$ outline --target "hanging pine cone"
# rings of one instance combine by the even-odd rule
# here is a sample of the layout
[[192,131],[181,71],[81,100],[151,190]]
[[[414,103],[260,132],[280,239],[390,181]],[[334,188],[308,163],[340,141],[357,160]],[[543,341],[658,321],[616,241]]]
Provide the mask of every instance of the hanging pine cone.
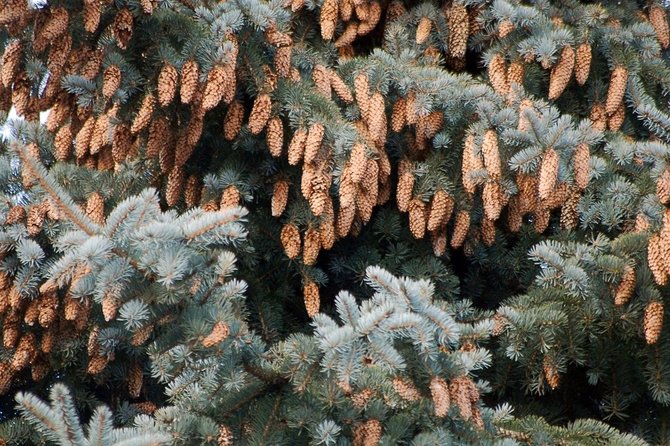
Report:
[[115,127],[112,145],[112,156],[115,163],[122,163],[131,151],[133,143],[133,138],[130,130],[126,124],[120,124]]
[[538,194],[540,199],[544,200],[548,199],[550,195],[554,190],[556,186],[559,163],[559,157],[556,151],[550,147],[545,151],[540,168],[538,187]]
[[99,0],[85,0],[84,3],[83,14],[84,26],[85,30],[89,33],[94,33],[97,29],[100,22],[101,14],[101,5]]
[[234,101],[228,109],[224,121],[224,138],[228,141],[234,140],[237,136],[243,124],[244,110],[242,103],[238,101]]
[[643,321],[643,330],[647,344],[654,344],[658,342],[662,330],[664,314],[664,308],[662,303],[657,301],[652,301],[645,307]]
[[322,5],[320,13],[320,21],[321,35],[324,40],[330,40],[333,38],[338,16],[338,0],[325,0]]
[[272,105],[270,95],[263,93],[256,97],[249,119],[249,124],[248,124],[251,134],[256,135],[260,133],[266,125],[270,116]]
[[434,407],[435,415],[440,418],[445,417],[447,414],[451,405],[451,401],[448,384],[444,379],[438,376],[433,376],[429,386]]
[[460,3],[454,3],[452,7],[448,10],[447,25],[449,33],[448,36],[448,43],[449,55],[453,58],[460,59],[466,56],[467,42],[469,35],[469,17],[466,7]]
[[134,26],[132,14],[128,8],[124,8],[119,10],[112,25],[113,33],[117,40],[117,45],[122,49],[126,49],[129,42],[132,36],[133,28]]
[[514,32],[515,27],[513,23],[510,19],[504,19],[499,22],[498,27],[498,36],[502,39],[509,35],[513,30]]
[[628,71],[624,66],[618,65],[612,72],[608,90],[605,108],[605,112],[609,115],[614,114],[619,107],[623,100],[628,76]]
[[187,177],[184,193],[184,199],[187,206],[189,208],[196,206],[200,199],[200,177],[196,174],[192,174]]
[[628,264],[624,267],[624,271],[620,282],[615,292],[614,300],[615,306],[621,306],[626,304],[630,300],[634,293],[636,284],[636,275],[635,268]]
[[181,74],[180,96],[182,104],[189,104],[193,99],[198,88],[199,70],[197,62],[193,59],[189,59],[183,64]]
[[10,88],[19,71],[23,55],[23,49],[20,40],[14,40],[6,45],[2,58],[2,65],[0,71],[0,77],[5,88]]
[[60,128],[57,133],[54,140],[54,152],[55,158],[59,161],[64,161],[68,159],[71,153],[72,143],[72,132],[69,124]]
[[30,332],[21,337],[13,356],[11,365],[12,369],[16,372],[20,371],[30,363],[37,353],[36,338],[34,333]]
[[573,159],[575,182],[578,187],[583,190],[588,184],[590,173],[590,154],[588,145],[584,143],[580,143],[574,153]]
[[135,134],[143,130],[151,121],[151,120],[155,105],[155,97],[150,93],[145,96],[134,120],[131,127],[131,132]]
[[329,70],[330,84],[338,98],[345,103],[349,104],[353,102],[353,96],[349,88],[336,72],[332,70]]
[[579,222],[578,207],[579,201],[581,198],[581,193],[579,189],[573,187],[571,192],[567,200],[561,209],[560,224],[562,228],[572,230],[576,228]]
[[203,96],[202,104],[201,106],[203,110],[208,111],[217,106],[221,100],[226,86],[228,82],[227,77],[227,71],[223,65],[215,65],[208,74]]
[[209,348],[219,344],[227,338],[230,332],[228,325],[221,321],[217,321],[213,326],[212,330],[209,335],[204,338],[201,343],[205,348]]
[[306,310],[309,317],[311,318],[318,314],[320,306],[320,300],[319,291],[318,287],[314,281],[307,279],[303,289],[304,301]]
[[280,237],[282,245],[288,258],[290,259],[294,259],[298,257],[300,253],[301,249],[301,244],[300,233],[297,227],[293,224],[287,224],[282,228]]
[[652,272],[655,281],[658,285],[663,286],[667,284],[668,280],[668,272],[666,271],[664,259],[665,254],[662,248],[662,241],[660,235],[656,234],[649,239],[648,246],[648,250],[647,254],[649,267]]
[[453,232],[451,240],[451,246],[453,249],[457,249],[461,247],[469,230],[470,224],[470,216],[468,212],[463,209],[456,214]]
[[284,211],[286,207],[288,199],[289,187],[289,183],[285,180],[278,180],[273,187],[272,202],[271,206],[272,212],[271,212],[273,217],[279,217]]
[[409,215],[409,228],[414,238],[421,239],[424,237],[426,228],[426,205],[420,198],[413,198],[410,202],[408,207]]
[[312,72],[312,79],[316,88],[316,92],[329,99],[331,98],[331,91],[330,76],[326,67],[321,64],[316,64]]
[[219,205],[219,209],[221,210],[234,207],[239,206],[241,198],[240,190],[234,185],[229,185],[223,191]]
[[543,360],[543,371],[544,377],[552,391],[559,387],[560,381],[560,375],[556,366],[553,361],[549,356],[545,356]]
[[409,206],[413,191],[415,179],[410,166],[409,161],[402,163],[407,166],[403,172],[399,172],[399,175],[396,195],[397,205],[400,212],[406,212],[409,210]]
[[515,60],[509,65],[507,72],[507,77],[510,87],[512,84],[523,85],[523,81],[524,77],[525,69],[523,61],[519,60]]
[[321,247],[321,243],[319,233],[315,228],[310,227],[306,232],[304,237],[303,258],[303,263],[308,266],[311,266],[315,264]]
[[143,372],[141,366],[136,363],[130,367],[128,375],[128,393],[131,398],[139,398],[143,382]]
[[116,65],[111,65],[105,69],[103,76],[103,81],[102,92],[104,98],[109,99],[114,95],[119,88],[121,84],[121,78],[122,74],[120,68]]
[[551,100],[557,99],[563,92],[571,79],[575,63],[575,53],[573,49],[570,45],[566,45],[562,51],[557,62],[552,69],[550,77],[549,92],[548,98]]
[[283,123],[280,117],[274,116],[268,121],[266,135],[266,141],[268,148],[270,152],[273,157],[277,157],[281,156],[283,145]]
[[499,150],[497,133],[493,130],[489,128],[484,135],[482,145],[482,152],[484,160],[484,165],[491,179],[499,179],[501,176],[501,163]]
[[438,190],[433,197],[431,204],[430,212],[427,224],[427,229],[432,232],[437,230],[442,226],[447,224],[453,210],[454,200],[450,197],[448,193],[443,190]]
[[359,108],[361,110],[361,114],[366,121],[370,121],[367,119],[369,111],[369,102],[370,98],[369,93],[369,79],[365,73],[359,73],[354,79],[355,98]]
[[183,186],[184,174],[183,168],[179,166],[175,166],[170,172],[168,176],[167,183],[165,187],[165,192],[166,202],[168,206],[174,206],[178,202],[183,190]]
[[575,61],[575,78],[578,85],[583,86],[587,80],[589,75],[592,57],[592,51],[591,46],[588,42],[584,42],[577,47]]
[[324,125],[318,122],[310,126],[307,135],[305,142],[304,161],[307,164],[314,162],[321,146],[322,140],[325,133]]
[[486,217],[495,222],[499,217],[504,205],[505,197],[499,182],[498,181],[488,180],[485,184],[482,194],[482,198]]
[[621,127],[625,119],[625,105],[622,101],[619,106],[615,112],[608,118],[607,125],[610,130],[614,132],[618,131]]
[[171,103],[175,96],[178,82],[178,73],[176,69],[173,65],[166,63],[161,70],[158,77],[157,91],[159,104],[163,107],[167,106]]
[[338,237],[342,238],[346,237],[349,233],[351,229],[354,219],[356,215],[356,207],[353,203],[352,205],[348,206],[341,207],[338,216],[336,224],[337,233]]
[[432,21],[427,17],[423,16],[419,21],[416,32],[416,44],[424,44],[430,35],[432,28]]
[[228,426],[220,425],[219,428],[219,435],[217,440],[218,446],[233,446],[233,435],[231,430]]
[[507,79],[507,71],[505,61],[501,54],[497,54],[489,61],[488,70],[488,74],[490,82],[493,88],[499,95],[504,96],[506,95],[509,89],[509,85]]
[[101,194],[97,192],[93,192],[88,196],[86,204],[86,215],[94,222],[99,225],[103,225],[105,220],[104,209],[104,199]]
[[669,28],[667,14],[664,8],[657,4],[653,4],[649,10],[649,21],[655,31],[659,44],[663,49],[667,49],[670,44],[670,30]]

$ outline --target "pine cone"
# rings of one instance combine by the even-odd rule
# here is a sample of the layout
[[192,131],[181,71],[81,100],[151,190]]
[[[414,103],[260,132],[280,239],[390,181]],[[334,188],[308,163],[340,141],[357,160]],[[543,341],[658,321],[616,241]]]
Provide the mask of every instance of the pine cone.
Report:
[[84,26],[85,30],[89,33],[94,33],[97,29],[99,25],[101,16],[101,3],[97,0],[85,0],[84,3],[83,14]]
[[623,100],[626,88],[626,85],[628,77],[628,71],[624,66],[618,65],[612,72],[606,100],[605,111],[608,116],[614,114],[619,107]]
[[338,216],[336,224],[337,233],[338,237],[342,238],[346,237],[349,233],[351,229],[352,224],[356,215],[356,207],[353,203],[352,205],[348,206],[341,207]]
[[312,72],[312,79],[315,85],[316,92],[329,99],[331,98],[331,93],[330,76],[327,68],[320,64],[316,64]]
[[469,23],[469,17],[466,7],[460,3],[454,3],[448,12],[447,23],[448,31],[448,46],[450,58],[461,59],[465,57],[470,28]]
[[522,60],[515,60],[509,65],[507,72],[507,77],[510,87],[512,84],[523,85],[524,74],[525,72],[525,68],[524,64]]
[[119,88],[121,84],[121,78],[122,74],[120,68],[115,65],[109,65],[105,70],[103,76],[103,81],[102,92],[104,98],[109,99],[114,95]]
[[636,275],[635,268],[628,264],[624,267],[624,271],[620,282],[615,292],[614,300],[615,306],[621,306],[626,304],[630,300],[634,293],[636,284]]
[[212,347],[220,343],[225,340],[228,336],[230,332],[228,325],[221,321],[217,321],[213,326],[211,333],[205,337],[202,341],[202,345],[206,348]]
[[579,222],[578,207],[579,201],[581,198],[581,193],[579,189],[573,187],[571,192],[567,200],[564,204],[561,210],[560,221],[561,227],[565,229],[574,230],[577,226]]
[[578,46],[576,51],[575,72],[575,78],[578,85],[583,86],[586,82],[588,78],[590,70],[592,55],[591,45],[586,41]]
[[203,95],[202,106],[203,110],[208,111],[217,106],[222,99],[225,88],[228,83],[227,76],[228,72],[223,65],[215,65],[208,74],[206,85]]
[[139,398],[143,382],[143,372],[141,366],[136,363],[129,369],[128,378],[128,393],[131,398]]
[[335,71],[329,70],[330,84],[338,98],[345,103],[349,104],[353,102],[353,96],[349,88],[341,78],[337,74]]
[[358,106],[365,121],[369,123],[369,103],[370,99],[369,92],[369,79],[365,73],[359,73],[354,79],[355,96]]
[[113,33],[117,40],[117,45],[122,49],[126,49],[132,35],[134,25],[133,20],[133,15],[127,7],[119,10],[112,25]]
[[229,208],[239,206],[241,198],[240,190],[234,185],[229,185],[224,189],[219,205],[219,209],[223,210]]
[[77,159],[81,159],[88,154],[94,129],[96,122],[96,118],[92,116],[88,118],[82,127],[77,134],[75,140],[75,154]]
[[289,183],[285,180],[279,180],[274,184],[273,191],[271,208],[272,210],[272,217],[279,217],[284,211],[286,207],[288,198],[289,188]]
[[484,135],[482,145],[482,152],[484,160],[484,165],[491,179],[498,179],[502,176],[501,169],[501,163],[498,145],[498,138],[496,132],[489,128]]
[[137,347],[144,344],[148,340],[152,333],[154,328],[153,324],[148,324],[136,330],[131,338],[130,343],[133,346]]
[[668,275],[665,266],[664,256],[667,255],[663,252],[662,245],[662,241],[660,235],[656,234],[649,239],[648,246],[648,261],[649,267],[652,272],[655,281],[658,285],[663,286],[668,283]]
[[412,381],[408,379],[400,377],[395,377],[392,382],[395,391],[400,397],[409,402],[415,401],[421,398],[421,396],[418,390]]
[[234,140],[237,136],[243,124],[244,110],[242,103],[238,101],[234,101],[230,106],[227,111],[224,122],[224,138],[228,141]]
[[501,54],[496,54],[490,61],[488,67],[488,74],[490,82],[493,88],[499,95],[504,96],[508,93],[509,87],[507,76],[507,71],[505,61]]
[[426,205],[420,198],[413,198],[409,203],[408,209],[409,213],[409,228],[414,238],[421,239],[424,237],[426,228]]
[[552,390],[558,388],[560,381],[560,375],[556,366],[553,362],[549,356],[545,356],[543,360],[543,371],[544,377],[547,383]]
[[249,124],[248,124],[251,134],[256,135],[260,133],[266,125],[270,116],[272,105],[270,96],[263,92],[256,97],[249,119]]
[[87,368],[87,373],[94,375],[100,374],[108,364],[109,360],[106,356],[93,356],[89,361]]
[[167,183],[165,187],[165,193],[166,201],[167,205],[171,207],[175,205],[179,200],[181,196],[183,188],[184,173],[183,168],[179,166],[175,166],[170,172],[167,179]]
[[432,28],[432,21],[428,17],[422,16],[417,26],[416,35],[416,43],[420,45],[426,42],[426,41],[430,35]]
[[292,46],[286,46],[284,47],[280,47],[275,50],[274,63],[275,70],[280,77],[285,78],[289,77],[291,68],[291,62],[293,50],[292,51]]
[[311,280],[307,279],[303,289],[305,306],[307,313],[310,318],[314,317],[319,311],[320,305],[320,299],[318,286]]
[[540,168],[538,187],[538,194],[540,199],[544,200],[548,199],[550,195],[554,190],[556,186],[558,171],[559,157],[556,151],[550,147],[545,151]]
[[575,151],[573,158],[575,181],[576,185],[581,189],[585,189],[588,184],[590,173],[590,154],[588,145],[584,143],[580,143]]
[[322,140],[325,133],[324,125],[318,122],[310,126],[307,135],[305,142],[304,161],[307,164],[314,162],[321,146]]
[[656,301],[652,301],[645,307],[643,321],[643,330],[647,344],[654,344],[658,342],[663,326],[664,310],[663,303]]
[[512,21],[508,19],[503,19],[505,20],[500,21],[498,25],[498,34],[499,38],[503,39],[513,31],[514,31],[515,27]]
[[[335,232],[335,223],[332,208],[330,211],[325,213],[322,217],[319,227],[319,232],[321,247],[325,250],[330,250],[333,246],[335,242],[336,237]],[[332,202],[331,205],[331,209],[332,207]]]
[[407,120],[406,117],[406,98],[400,98],[394,103],[391,119],[391,128],[394,132],[399,133],[405,125]]
[[366,120],[368,124],[369,132],[375,142],[382,143],[385,139],[387,131],[386,126],[385,104],[384,99],[380,92],[376,92],[370,97],[368,108],[368,116]]
[[282,151],[283,145],[283,123],[280,117],[274,116],[269,120],[267,125],[266,140],[267,145],[270,152],[272,156],[276,158],[280,156]]
[[321,247],[321,243],[319,233],[315,228],[310,227],[305,234],[303,252],[303,263],[308,266],[311,266],[315,264]]
[[163,107],[167,106],[171,103],[175,96],[178,82],[178,73],[176,69],[173,65],[166,63],[161,70],[158,77],[157,91],[159,104]]
[[131,128],[131,132],[135,134],[143,130],[151,121],[151,120],[155,105],[155,97],[150,93],[145,96],[142,103],[132,124]]
[[193,99],[200,83],[198,82],[199,76],[199,68],[197,63],[194,59],[189,59],[183,64],[181,74],[181,81],[180,92],[181,102],[184,104],[189,104]]
[[0,77],[5,88],[10,88],[16,77],[19,71],[23,55],[23,48],[19,40],[14,40],[6,45],[2,59],[2,65],[0,71]]
[[567,86],[571,78],[575,63],[575,53],[573,49],[570,45],[565,45],[557,62],[552,69],[550,77],[549,92],[548,98],[551,100],[557,99],[563,92]]
[[286,224],[282,229],[280,238],[281,242],[286,254],[289,259],[293,259],[297,258],[300,253],[301,249],[301,244],[300,233],[297,227],[293,224]]
[[430,383],[431,396],[433,401],[435,413],[436,417],[442,418],[446,416],[450,408],[451,402],[449,387],[446,381],[438,376],[433,376]]
[[28,365],[33,359],[37,353],[36,338],[34,333],[30,332],[21,337],[13,356],[11,365],[12,369],[16,372],[20,371]]
[[94,222],[99,225],[103,225],[105,220],[104,209],[104,199],[101,194],[97,192],[93,192],[88,196],[86,206],[86,215]]
[[54,140],[54,152],[55,158],[59,161],[64,161],[68,159],[71,153],[72,143],[72,132],[69,124],[60,128],[57,133]]
[[433,197],[429,216],[427,224],[427,229],[432,232],[447,224],[453,210],[454,200],[450,197],[448,193],[443,190],[438,190]]
[[619,106],[615,112],[610,116],[607,122],[608,129],[614,132],[618,131],[621,127],[625,119],[625,105],[622,101]]
[[219,428],[219,435],[217,441],[219,446],[233,446],[233,435],[231,430],[228,426],[220,425]]
[[470,216],[468,212],[463,209],[456,214],[453,232],[450,245],[453,249],[457,249],[461,247],[469,230],[470,224]]
[[482,198],[486,217],[491,220],[494,221],[498,219],[504,205],[505,197],[499,182],[498,181],[488,180],[485,184],[482,194]]
[[112,143],[112,157],[115,163],[119,164],[123,162],[131,151],[133,144],[133,138],[130,130],[126,124],[120,124],[116,126]]
[[338,13],[338,0],[324,0],[320,13],[320,19],[321,35],[324,40],[332,40],[334,33],[337,23]]
[[670,33],[667,16],[665,9],[659,5],[653,4],[649,10],[649,21],[655,31],[660,45],[663,49],[667,49],[670,44]]
[[200,177],[196,174],[192,174],[187,177],[184,193],[184,197],[187,207],[190,208],[194,207],[199,202],[200,198]]

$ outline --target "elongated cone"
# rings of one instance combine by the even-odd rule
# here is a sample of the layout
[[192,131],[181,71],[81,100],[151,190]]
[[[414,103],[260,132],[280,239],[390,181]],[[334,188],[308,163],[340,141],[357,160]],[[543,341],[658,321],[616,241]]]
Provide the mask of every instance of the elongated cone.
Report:
[[408,166],[403,172],[399,172],[399,178],[398,180],[396,197],[398,209],[402,212],[407,212],[409,208],[409,204],[411,199],[415,180],[414,176],[409,166],[409,162],[405,162]]
[[538,194],[540,199],[544,200],[548,199],[550,195],[554,190],[556,186],[559,163],[559,158],[557,152],[551,147],[545,151],[540,168],[538,187]]
[[197,63],[193,59],[189,59],[182,65],[180,92],[181,102],[188,105],[192,100],[198,88],[199,68]]
[[307,279],[303,289],[304,301],[306,310],[309,317],[313,317],[319,312],[320,306],[320,298],[319,291],[318,287],[314,281]]
[[272,204],[271,209],[273,217],[279,217],[284,211],[286,207],[288,199],[289,187],[289,183],[285,180],[278,180],[273,187]]
[[330,40],[333,38],[338,16],[338,0],[324,0],[320,13],[320,19],[321,35],[324,40]]
[[590,153],[588,145],[584,143],[580,143],[575,151],[573,158],[574,172],[575,182],[578,187],[583,190],[588,185],[590,173]]
[[268,120],[266,135],[266,140],[268,148],[270,152],[273,157],[277,157],[281,156],[282,149],[283,145],[283,133],[284,135],[283,123],[280,117],[276,116]]
[[560,381],[560,375],[556,366],[553,361],[549,356],[545,356],[543,362],[543,373],[549,387],[553,390],[559,387]]
[[203,110],[207,111],[212,109],[218,105],[222,98],[228,83],[228,71],[224,65],[215,65],[208,74],[203,96],[202,105]]
[[576,51],[575,70],[575,79],[579,86],[583,86],[586,82],[589,75],[592,57],[592,51],[591,46],[588,42],[584,42],[578,46]]
[[552,69],[550,77],[549,92],[548,96],[550,100],[555,100],[562,94],[571,79],[575,63],[575,53],[573,49],[570,45],[565,45],[557,62]]
[[249,130],[254,135],[259,134],[265,127],[270,117],[272,107],[270,95],[263,93],[256,97],[249,119]]
[[451,401],[448,383],[442,378],[438,376],[433,376],[429,385],[434,407],[435,415],[436,416],[441,418],[446,416],[451,405]]
[[501,54],[496,54],[490,61],[488,67],[488,73],[489,79],[493,88],[499,95],[504,96],[508,93],[509,87],[507,76],[507,70],[504,58]]
[[626,88],[626,85],[628,77],[628,71],[624,66],[620,65],[615,67],[611,75],[606,101],[605,110],[608,115],[614,114],[619,107],[623,100]]
[[654,344],[658,342],[662,330],[664,315],[664,308],[662,303],[657,301],[651,301],[646,307],[644,311],[643,324],[643,330],[647,344]]
[[410,230],[415,239],[420,239],[424,237],[426,228],[426,205],[420,198],[413,198],[410,202],[408,207],[409,215],[409,224]]
[[425,43],[429,36],[432,29],[432,22],[429,18],[424,16],[420,20],[417,26],[416,35],[416,43],[421,44]]
[[456,215],[454,226],[453,233],[451,240],[451,248],[457,249],[461,247],[464,242],[470,226],[470,216],[468,212],[464,210],[460,210]]
[[227,110],[224,122],[224,138],[228,141],[234,140],[237,136],[242,127],[244,115],[244,109],[242,103],[238,101],[234,101]]
[[442,226],[447,224],[453,210],[454,201],[445,190],[438,190],[433,197],[431,204],[430,212],[427,224],[427,229],[432,232],[437,230]]
[[280,237],[282,245],[285,251],[288,258],[293,259],[297,258],[300,253],[301,249],[301,244],[300,233],[297,227],[293,224],[287,224],[282,228]]
[[649,239],[647,255],[649,268],[652,272],[655,281],[658,285],[663,286],[667,284],[668,280],[668,274],[666,270],[664,258],[667,254],[663,252],[662,245],[662,241],[660,235],[656,234]]
[[482,152],[484,160],[484,166],[488,172],[490,178],[495,179],[499,179],[501,176],[501,163],[499,150],[497,133],[493,130],[489,128],[484,135],[482,145]]
[[319,233],[316,228],[310,227],[306,232],[304,237],[303,256],[303,263],[308,266],[311,266],[315,264],[321,247],[321,242]]
[[670,30],[669,28],[667,14],[664,8],[657,4],[653,4],[649,10],[649,21],[656,33],[660,45],[663,49],[667,49],[670,44]]
[[614,301],[616,306],[621,306],[626,304],[630,300],[634,293],[636,284],[636,275],[635,268],[630,265],[626,265],[620,282],[615,292]]
[[448,42],[449,55],[453,58],[460,59],[464,57],[467,49],[467,43],[470,31],[468,12],[465,6],[459,2],[455,2],[452,7],[448,10],[447,26],[449,31]]

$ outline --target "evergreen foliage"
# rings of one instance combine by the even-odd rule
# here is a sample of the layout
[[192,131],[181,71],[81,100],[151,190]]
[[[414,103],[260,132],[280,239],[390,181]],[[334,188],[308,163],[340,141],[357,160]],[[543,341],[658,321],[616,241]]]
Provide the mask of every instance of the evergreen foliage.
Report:
[[0,154],[0,444],[357,445],[666,444],[670,397],[670,341],[664,323],[670,273],[670,113],[668,109],[670,28],[665,7],[656,0],[619,2],[487,0],[406,1],[396,0],[102,0],[4,0],[0,5],[0,108],[6,131]]

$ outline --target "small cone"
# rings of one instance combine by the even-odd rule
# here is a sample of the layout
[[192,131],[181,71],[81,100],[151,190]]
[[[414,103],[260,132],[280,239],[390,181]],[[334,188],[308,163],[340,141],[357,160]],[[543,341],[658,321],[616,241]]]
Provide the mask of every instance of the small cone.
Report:
[[356,101],[363,117],[366,121],[369,121],[368,117],[369,113],[369,103],[370,99],[369,92],[369,79],[365,73],[360,73],[354,78],[355,95]]
[[228,82],[227,76],[229,71],[222,65],[215,65],[208,74],[207,80],[203,95],[202,106],[202,110],[209,111],[218,105],[222,98]]
[[135,134],[143,130],[151,121],[151,120],[155,105],[155,97],[151,94],[147,94],[144,99],[132,124],[131,128],[131,132]]
[[211,333],[202,340],[202,344],[205,348],[209,348],[214,346],[220,343],[227,338],[230,332],[228,325],[221,321],[217,321],[213,326]]
[[64,161],[68,159],[71,153],[72,145],[72,131],[69,124],[60,128],[57,133],[54,140],[54,155],[58,161]]
[[649,21],[656,33],[660,45],[663,49],[667,49],[670,44],[670,30],[669,28],[667,14],[664,8],[659,5],[655,4],[649,8]]
[[410,202],[408,207],[409,215],[409,228],[414,238],[421,239],[424,237],[426,228],[426,205],[420,198],[413,198]]
[[416,44],[424,44],[430,35],[432,28],[432,22],[429,18],[424,16],[420,20],[417,26],[416,35]]
[[139,398],[143,382],[143,373],[142,369],[140,365],[136,363],[130,369],[128,375],[128,390],[130,398]]
[[411,170],[411,162],[404,160],[400,163],[396,197],[398,209],[402,212],[407,212],[409,208],[409,204],[412,196],[415,180],[413,173]]
[[103,225],[105,220],[104,211],[104,199],[101,194],[97,192],[94,192],[88,196],[86,206],[86,213],[89,218],[99,225]]
[[198,88],[199,68],[197,64],[193,59],[188,59],[182,67],[180,92],[181,102],[188,105],[192,100]]
[[524,64],[522,60],[515,60],[509,65],[507,72],[507,77],[510,87],[512,84],[523,85],[524,74],[525,72],[525,68]]
[[317,64],[314,68],[312,74],[312,79],[315,85],[317,92],[323,96],[329,99],[331,98],[331,89],[330,76],[327,68],[321,64]]
[[600,103],[594,103],[590,113],[589,118],[592,122],[595,129],[603,131],[607,128],[607,115],[605,112],[605,106]]
[[668,280],[668,275],[665,266],[664,256],[667,254],[663,252],[661,236],[657,234],[650,238],[648,244],[648,250],[647,254],[649,267],[652,272],[655,281],[658,285],[663,286],[667,284]]
[[308,133],[305,129],[299,128],[295,132],[291,141],[288,148],[288,161],[290,165],[297,165],[303,157],[305,151],[305,147]]
[[636,275],[635,268],[629,265],[626,265],[620,282],[616,290],[614,298],[614,302],[616,306],[621,306],[626,304],[631,298],[635,290],[636,282]]
[[565,45],[557,62],[552,69],[550,77],[549,92],[548,96],[550,100],[555,100],[562,94],[571,79],[575,63],[575,53],[573,49],[570,45]]
[[494,90],[501,96],[506,96],[509,89],[509,85],[507,79],[507,71],[505,61],[502,55],[496,54],[489,63],[488,68],[488,74],[490,82]]
[[[575,151],[573,159],[575,182],[578,187],[583,190],[588,185],[590,173],[590,154],[588,145],[584,143],[580,143]],[[670,192],[670,182],[669,184],[669,194]],[[668,179],[670,180],[670,175]]]
[[432,232],[437,230],[444,225],[446,225],[452,213],[454,204],[454,200],[450,197],[448,193],[443,190],[438,190],[433,197],[431,204],[430,212],[427,224],[427,229]]
[[183,168],[179,166],[173,167],[168,176],[167,183],[165,187],[165,192],[166,202],[169,207],[174,206],[178,202],[183,190],[184,174]]
[[338,0],[324,0],[321,8],[319,21],[320,20],[321,35],[324,40],[332,40],[334,33],[337,23],[338,13]]
[[6,45],[5,50],[3,54],[0,72],[0,77],[5,88],[9,88],[16,78],[19,71],[23,55],[23,48],[21,42],[18,40],[14,40]]
[[464,210],[460,210],[456,215],[454,226],[453,233],[451,240],[451,248],[457,249],[461,247],[469,230],[470,224],[470,216],[468,212]]
[[450,408],[451,402],[449,387],[445,380],[438,376],[433,376],[430,383],[430,390],[435,412],[435,416],[442,418],[446,416]]
[[131,37],[134,26],[132,14],[128,8],[123,8],[118,11],[112,25],[113,33],[117,40],[117,45],[122,49],[126,49]]
[[513,31],[514,31],[515,27],[512,21],[508,19],[506,19],[499,22],[498,27],[498,35],[501,39],[506,37],[508,35]]
[[121,304],[118,298],[110,295],[105,295],[102,300],[102,310],[105,321],[115,320],[117,312]]
[[83,14],[84,26],[85,30],[89,33],[94,33],[97,29],[100,21],[101,15],[101,3],[97,0],[86,0],[82,3],[84,3]]
[[495,240],[496,232],[495,225],[495,221],[487,218],[483,218],[481,222],[481,229],[480,229],[482,240],[485,246],[490,247],[494,244]]
[[505,197],[499,182],[490,180],[485,183],[482,196],[485,214],[488,219],[495,221],[499,218],[501,212],[504,205]]
[[228,426],[220,425],[219,428],[219,435],[217,440],[218,446],[233,446],[233,435],[231,430]]
[[583,86],[586,82],[589,76],[592,57],[592,51],[591,46],[588,42],[584,42],[577,47],[575,61],[575,79],[579,86]]
[[249,124],[248,124],[251,134],[256,135],[260,133],[266,125],[270,117],[272,105],[270,95],[263,93],[256,97],[249,119]]
[[349,104],[353,102],[353,96],[349,88],[336,72],[331,70],[329,71],[330,79],[330,84],[338,98],[345,103]]
[[283,145],[283,124],[282,119],[276,116],[270,119],[267,125],[266,140],[268,148],[270,152],[273,157],[277,157],[281,156],[282,149]]
[[308,266],[311,266],[315,264],[321,247],[321,242],[319,232],[314,228],[311,227],[306,231],[304,239],[303,258],[303,263]]
[[399,98],[393,106],[393,110],[391,118],[391,129],[396,133],[400,132],[405,125],[407,120],[406,117],[406,98]]
[[412,402],[422,398],[420,393],[412,381],[408,379],[400,377],[395,377],[392,382],[394,389],[399,396],[408,402]]
[[626,85],[628,77],[628,71],[624,66],[618,65],[612,72],[606,100],[605,110],[608,116],[614,114],[621,104],[623,100],[626,88]]
[[482,152],[484,160],[484,165],[491,179],[499,179],[501,176],[501,163],[499,150],[497,133],[494,130],[490,129],[485,132],[482,144]]
[[550,195],[554,190],[556,186],[558,171],[559,157],[556,151],[552,148],[548,148],[545,152],[542,161],[539,174],[538,191],[539,198],[543,200],[548,199]]
[[644,311],[643,324],[643,330],[647,344],[655,344],[658,342],[662,330],[664,314],[664,308],[662,303],[657,301],[651,301],[646,307]]
[[119,88],[121,84],[121,78],[122,74],[120,68],[115,65],[111,65],[104,70],[102,92],[104,98],[109,99],[114,95]]
[[321,146],[322,140],[325,133],[325,127],[320,123],[315,123],[309,128],[305,142],[304,161],[306,163],[311,163],[315,160],[319,150]]
[[579,189],[574,187],[567,200],[561,209],[560,224],[562,228],[572,230],[576,228],[579,222],[578,207],[579,201],[581,198],[581,193]]
[[607,125],[609,130],[614,132],[618,131],[621,127],[625,119],[625,104],[622,102],[617,109],[608,119]]
[[233,101],[227,111],[224,122],[224,136],[225,140],[230,141],[234,140],[237,136],[242,127],[244,115],[244,109],[242,103],[238,101]]
[[271,205],[273,217],[279,217],[284,211],[286,207],[288,199],[289,187],[289,183],[284,180],[278,180],[273,187],[272,201]]
[[234,207],[239,206],[241,198],[240,190],[234,185],[229,185],[223,191],[219,205],[219,209],[221,210]]
[[670,168],[666,166],[666,168],[657,180],[656,183],[656,193],[658,197],[660,202],[665,205],[670,203]]
[[550,388],[554,390],[559,387],[560,381],[560,375],[552,359],[545,355],[543,362],[543,373],[546,381]]
[[319,312],[320,304],[320,299],[318,286],[312,281],[308,279],[303,289],[305,306],[307,313],[310,318],[315,316]]
[[289,259],[294,259],[298,257],[300,253],[301,249],[301,242],[300,233],[297,227],[293,224],[287,224],[282,228],[280,237],[282,245],[286,254]]
[[460,3],[454,3],[448,12],[447,25],[449,33],[448,36],[448,44],[449,54],[452,58],[461,59],[465,57],[470,29],[468,13],[466,7]]

